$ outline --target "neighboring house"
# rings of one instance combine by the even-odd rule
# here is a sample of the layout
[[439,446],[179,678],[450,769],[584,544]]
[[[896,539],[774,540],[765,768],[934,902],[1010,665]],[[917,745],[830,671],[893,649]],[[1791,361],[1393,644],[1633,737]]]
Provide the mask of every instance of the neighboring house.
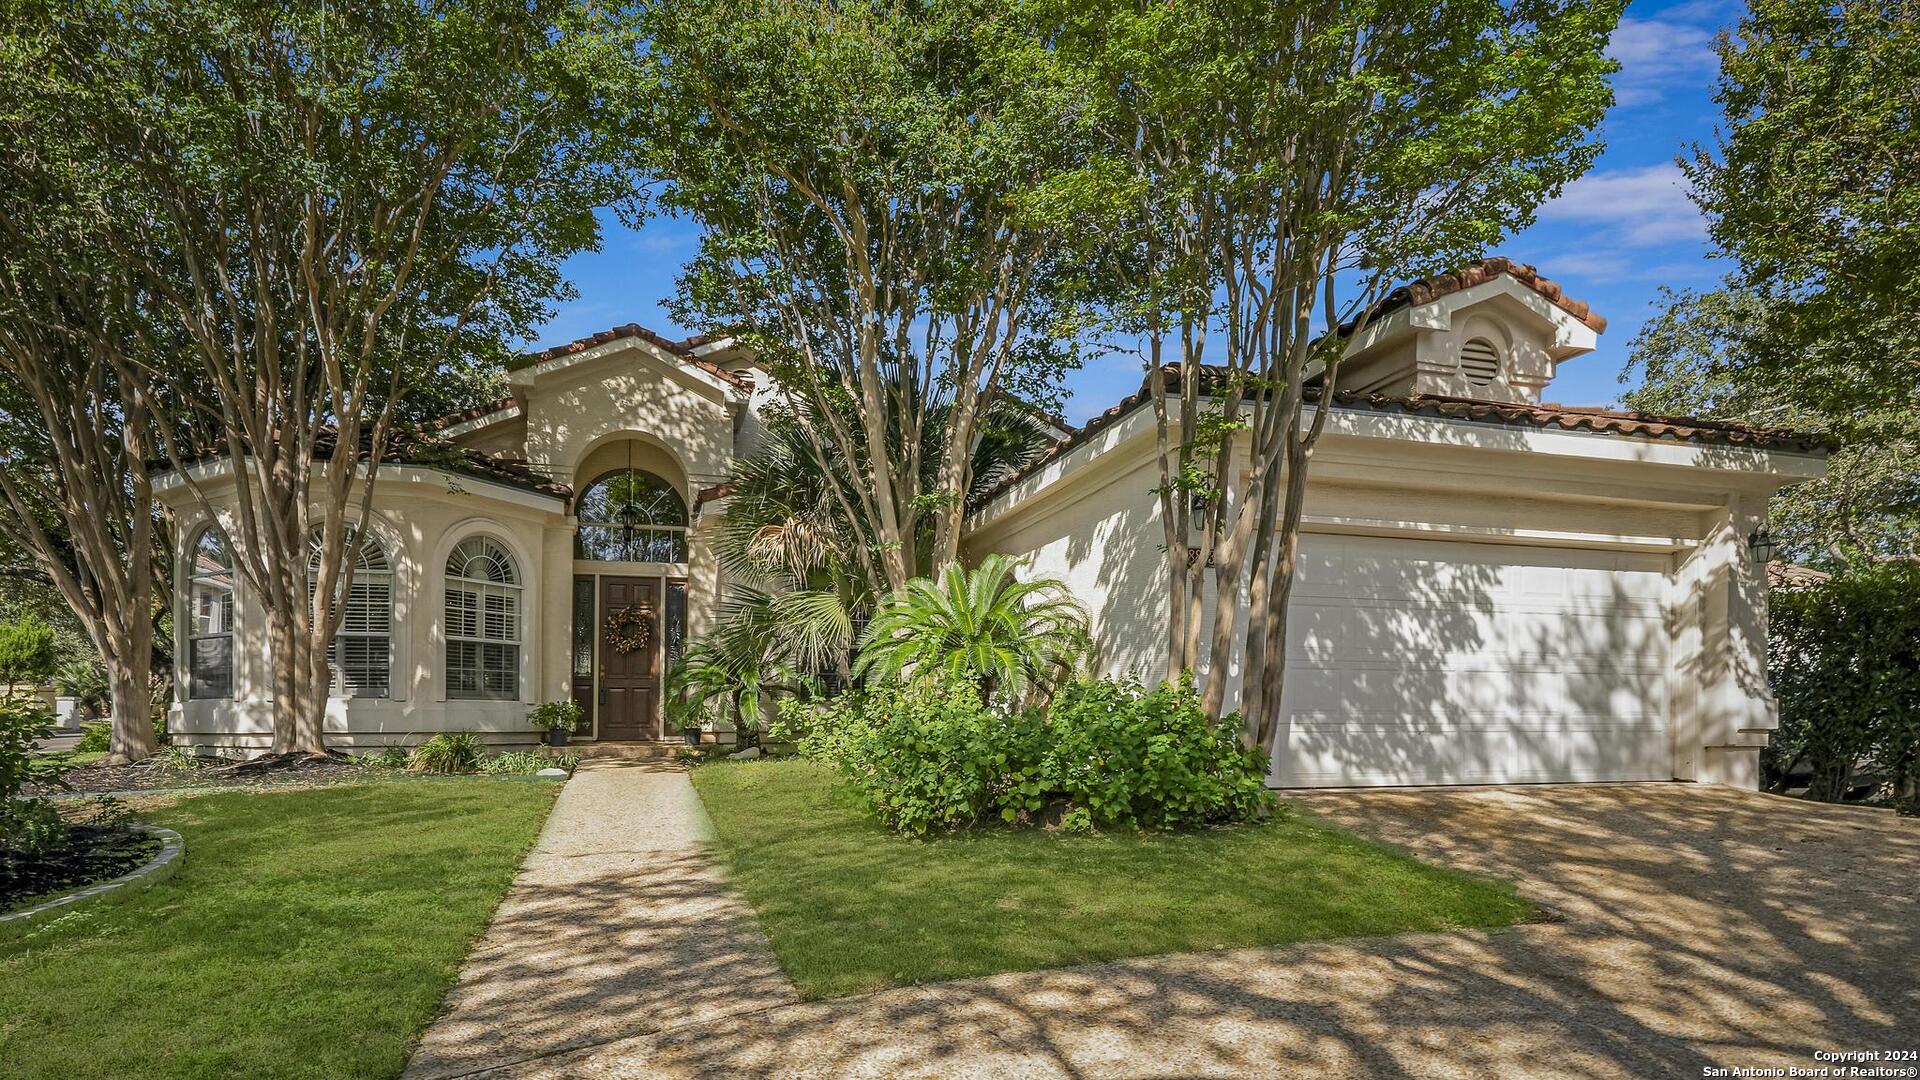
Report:
[[[1765,689],[1764,579],[1746,547],[1774,489],[1822,474],[1825,446],[1793,433],[1538,404],[1559,363],[1592,349],[1605,323],[1526,267],[1491,259],[1459,273],[1402,288],[1351,353],[1311,475],[1303,556],[1294,600],[1285,730],[1273,777],[1278,785],[1458,783],[1679,778],[1750,785],[1775,709]],[[441,421],[460,457],[382,463],[339,653],[328,726],[333,744],[350,749],[414,742],[439,729],[479,730],[495,743],[533,741],[524,717],[534,702],[571,697],[589,710],[588,739],[660,738],[662,670],[674,652],[713,620],[724,584],[710,545],[732,463],[759,445],[761,408],[775,391],[748,357],[723,340],[671,342],[631,325],[532,356],[511,375],[514,396]],[[1165,602],[1151,403],[1142,391],[1077,430],[1061,424],[1061,442],[971,515],[963,550],[1031,555],[1034,572],[1064,577],[1092,612],[1101,668],[1111,674],[1164,675]],[[270,744],[262,618],[229,568],[221,532],[177,481],[161,486],[180,523],[182,662],[171,730],[187,743],[257,751]],[[645,648],[609,647],[606,621],[620,613],[654,628]],[[219,462],[197,466],[217,485]]]

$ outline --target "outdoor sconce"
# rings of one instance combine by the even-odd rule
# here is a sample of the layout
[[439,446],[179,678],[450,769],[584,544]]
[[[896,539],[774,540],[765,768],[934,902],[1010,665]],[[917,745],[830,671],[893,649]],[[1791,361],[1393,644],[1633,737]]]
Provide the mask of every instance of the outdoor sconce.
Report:
[[1758,565],[1765,566],[1772,561],[1776,552],[1776,544],[1768,529],[1763,525],[1754,530],[1746,540],[1753,558]]

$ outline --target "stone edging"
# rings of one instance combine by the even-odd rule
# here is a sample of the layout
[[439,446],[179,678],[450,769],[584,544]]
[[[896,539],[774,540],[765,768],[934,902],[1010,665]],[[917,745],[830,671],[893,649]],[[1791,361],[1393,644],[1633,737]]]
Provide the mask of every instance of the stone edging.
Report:
[[169,878],[176,872],[185,854],[184,838],[174,830],[148,825],[131,825],[132,829],[159,837],[163,844],[161,851],[143,865],[128,873],[20,911],[0,915],[0,933],[24,928],[106,895],[116,893],[129,894],[143,890]]

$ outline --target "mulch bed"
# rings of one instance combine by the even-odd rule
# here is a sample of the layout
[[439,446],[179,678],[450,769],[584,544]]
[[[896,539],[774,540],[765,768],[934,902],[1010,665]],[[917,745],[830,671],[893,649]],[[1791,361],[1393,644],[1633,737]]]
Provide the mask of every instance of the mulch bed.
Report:
[[365,778],[368,770],[345,759],[315,756],[268,763],[208,759],[208,764],[196,769],[167,767],[149,764],[80,766],[65,771],[65,788],[53,785],[28,785],[29,794],[53,794],[65,791],[88,793],[131,791],[161,791],[180,788],[271,788],[318,785]]
[[81,825],[71,828],[68,843],[58,852],[35,858],[0,857],[0,913],[30,906],[32,902],[48,899],[121,876],[140,867],[159,852],[164,843],[159,837],[122,828]]

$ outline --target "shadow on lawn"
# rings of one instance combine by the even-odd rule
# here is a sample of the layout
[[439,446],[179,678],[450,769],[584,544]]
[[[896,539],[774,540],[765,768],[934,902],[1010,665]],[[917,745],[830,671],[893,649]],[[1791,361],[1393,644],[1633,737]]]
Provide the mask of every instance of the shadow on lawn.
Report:
[[556,1059],[513,1075],[730,1076],[1383,1076],[1476,1075],[1618,1077],[1700,1075],[1707,1066],[1815,1065],[1816,1049],[1910,1049],[1920,1028],[1920,906],[1912,886],[1920,866],[1920,823],[1885,813],[1790,803],[1748,793],[1680,785],[1614,786],[1314,793],[1298,800],[1319,814],[1430,857],[1521,880],[1524,893],[1566,914],[1567,922],[1488,934],[1426,935],[1143,959],[897,990],[698,1023]]

